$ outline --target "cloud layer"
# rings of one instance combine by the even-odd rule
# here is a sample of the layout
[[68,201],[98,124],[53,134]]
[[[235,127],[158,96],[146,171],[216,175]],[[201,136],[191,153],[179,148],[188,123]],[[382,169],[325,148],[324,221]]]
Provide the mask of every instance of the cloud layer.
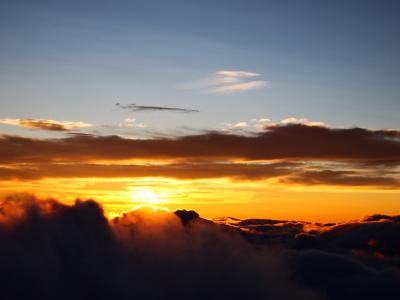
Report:
[[290,279],[289,273],[282,260],[265,251],[256,251],[235,232],[196,217],[196,213],[183,211],[173,213],[144,209],[127,213],[108,222],[97,203],[77,201],[74,206],[67,206],[53,200],[39,201],[31,197],[12,197],[1,203],[0,218],[0,237],[2,245],[0,252],[2,295],[5,299],[25,299],[31,297],[42,299],[85,299],[89,298],[104,299],[130,299],[134,298],[161,299],[189,299],[249,299],[320,299],[315,292],[300,286]]
[[[295,185],[330,185],[352,187],[400,188],[400,133],[395,130],[371,130],[359,128],[340,129],[323,126],[288,122],[279,124],[267,125],[262,129],[244,134],[235,133],[238,129],[246,128],[247,124],[237,124],[228,131],[212,132],[174,138],[130,139],[114,136],[74,135],[66,138],[52,139],[39,139],[11,136],[0,136],[0,180],[36,180],[44,178],[87,178],[91,177],[115,178],[160,177],[180,179],[227,178],[238,180],[255,180],[274,179],[276,183]],[[146,160],[146,164],[133,162],[131,160]]]
[[81,135],[60,139],[52,139],[46,140],[3,135],[0,139],[0,159],[1,163],[68,161],[115,160],[140,158],[155,159],[159,158],[180,159],[236,159],[255,160],[266,159],[337,160],[353,160],[369,162],[382,161],[400,162],[400,132],[396,130],[371,130],[359,128],[339,129],[316,126],[307,126],[300,124],[291,124],[284,126],[271,126],[261,133],[251,136],[228,134],[217,132],[174,138],[148,139],[144,140],[127,139],[116,136],[101,136]]
[[256,219],[242,220],[232,219],[219,219],[218,224],[200,218],[195,212],[182,210],[173,213],[160,210],[142,209],[126,213],[109,221],[104,216],[101,208],[95,201],[78,201],[70,207],[55,200],[40,200],[28,195],[15,195],[0,202],[0,253],[2,296],[6,299],[25,299],[29,297],[44,299],[85,299],[94,297],[98,299],[130,299],[134,298],[161,299],[194,299],[333,299],[395,299],[400,281],[399,262],[399,217],[382,216],[376,215],[359,222],[336,224],[313,224],[302,222]]

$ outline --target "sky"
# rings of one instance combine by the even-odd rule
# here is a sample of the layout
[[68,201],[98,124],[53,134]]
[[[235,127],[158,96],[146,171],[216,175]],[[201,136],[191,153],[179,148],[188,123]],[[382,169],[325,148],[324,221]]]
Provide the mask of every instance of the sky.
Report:
[[141,205],[150,204],[174,209],[185,208],[194,209],[209,218],[229,215],[239,217],[273,217],[327,221],[357,218],[373,213],[398,214],[400,149],[399,133],[400,89],[400,26],[398,1],[64,1],[2,1],[0,5],[0,159],[0,185],[3,195],[20,191],[67,199],[94,197],[101,202],[109,213],[117,213]]

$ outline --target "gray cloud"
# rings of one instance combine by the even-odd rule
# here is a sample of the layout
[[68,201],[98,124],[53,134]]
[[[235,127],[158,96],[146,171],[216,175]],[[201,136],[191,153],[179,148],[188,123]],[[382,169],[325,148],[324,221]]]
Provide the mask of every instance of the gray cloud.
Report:
[[126,110],[130,112],[143,112],[164,111],[176,112],[187,113],[195,113],[200,111],[198,110],[172,107],[154,106],[148,106],[132,104],[123,105],[119,103],[116,103],[116,106],[121,109]]

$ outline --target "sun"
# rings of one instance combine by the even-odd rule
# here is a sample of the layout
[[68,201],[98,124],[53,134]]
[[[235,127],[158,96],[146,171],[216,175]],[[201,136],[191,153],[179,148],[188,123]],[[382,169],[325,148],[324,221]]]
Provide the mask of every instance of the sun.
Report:
[[155,205],[167,202],[166,197],[167,196],[161,193],[157,193],[150,189],[140,189],[142,190],[135,191],[133,195],[132,196],[132,201],[137,203],[144,204]]

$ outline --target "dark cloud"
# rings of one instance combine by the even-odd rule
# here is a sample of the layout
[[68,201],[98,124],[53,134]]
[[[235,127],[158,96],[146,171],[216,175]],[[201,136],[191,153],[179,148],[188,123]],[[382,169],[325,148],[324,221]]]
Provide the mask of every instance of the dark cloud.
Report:
[[153,159],[221,159],[267,160],[272,159],[311,160],[377,161],[381,160],[400,161],[400,141],[393,132],[377,131],[358,128],[346,129],[333,129],[324,127],[289,124],[291,125],[269,127],[266,131],[254,136],[246,136],[226,134],[215,132],[204,134],[167,139],[168,138],[140,140],[128,139],[116,136],[74,136],[69,138],[45,140],[11,136],[2,136],[0,140],[0,161],[4,163],[21,162],[68,161],[116,160],[140,158]]
[[325,170],[320,171],[309,171],[296,173],[296,174],[280,180],[285,183],[292,183],[306,185],[318,185],[322,184],[327,185],[354,186],[371,186],[392,188],[396,188],[400,187],[400,182],[398,178],[387,176],[377,176],[365,174],[360,174],[355,171],[345,171]]
[[2,299],[25,299],[29,298],[48,299],[252,299],[324,299],[309,288],[302,287],[290,278],[290,271],[283,259],[267,250],[257,250],[247,243],[233,230],[199,218],[192,212],[182,212],[172,213],[147,209],[129,212],[109,222],[103,215],[101,207],[94,201],[78,201],[71,207],[53,200],[39,201],[29,196],[16,196],[1,202],[0,215],[0,282]]
[[0,282],[2,299],[24,299],[31,297],[42,299],[132,299],[136,298],[157,299],[376,299],[397,299],[400,276],[399,257],[400,253],[399,218],[395,216],[375,215],[358,222],[338,224],[316,224],[286,220],[221,218],[217,220],[219,224],[203,219],[194,211],[179,210],[174,213],[146,208],[129,212],[111,220],[105,218],[100,206],[94,201],[77,201],[72,207],[53,200],[40,200],[28,195],[15,195],[0,202]]
[[40,163],[36,164],[23,164],[0,166],[0,180],[10,180],[14,179],[25,180],[30,180],[46,178],[74,178],[97,177],[113,178],[122,177],[164,177],[180,179],[190,179],[213,178],[227,177],[235,179],[246,180],[262,179],[275,177],[284,175],[293,172],[288,168],[297,164],[291,163],[251,164],[231,163],[188,163],[161,165],[131,165],[109,164],[75,164]]
[[130,112],[142,112],[163,111],[179,112],[186,113],[192,113],[199,112],[199,110],[172,107],[154,106],[148,106],[132,104],[122,105],[120,103],[116,103],[117,107]]

